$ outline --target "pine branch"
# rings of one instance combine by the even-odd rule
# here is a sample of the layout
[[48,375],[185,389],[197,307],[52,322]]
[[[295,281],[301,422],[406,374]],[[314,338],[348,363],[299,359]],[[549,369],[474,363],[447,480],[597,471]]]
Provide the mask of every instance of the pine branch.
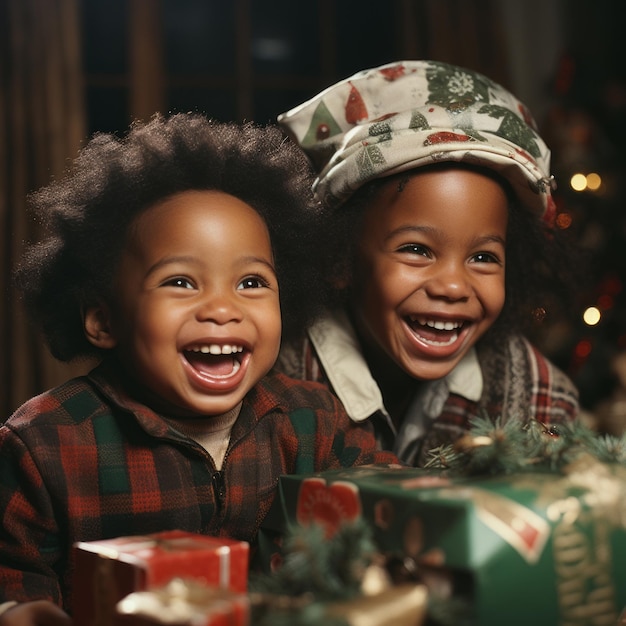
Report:
[[579,421],[555,425],[547,425],[534,420],[528,421],[512,418],[503,423],[500,418],[479,417],[471,421],[469,431],[454,443],[436,448],[430,452],[426,468],[444,470],[449,474],[471,476],[480,475],[511,474],[517,472],[544,470],[557,472],[583,454],[588,454],[605,463],[626,464],[626,435],[619,437],[599,434]]
[[285,538],[284,561],[279,569],[269,576],[261,576],[250,579],[250,588],[254,591],[273,594],[282,594],[294,597],[312,593],[318,601],[346,600],[361,593],[361,581],[363,573],[373,558],[376,550],[369,524],[364,519],[341,525],[334,536],[327,538],[323,526],[315,524],[306,527],[294,526]]

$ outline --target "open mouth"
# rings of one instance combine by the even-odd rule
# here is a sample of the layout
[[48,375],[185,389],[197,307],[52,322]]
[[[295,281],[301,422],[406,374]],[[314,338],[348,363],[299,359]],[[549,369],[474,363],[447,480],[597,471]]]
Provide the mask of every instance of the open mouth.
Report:
[[410,316],[406,321],[414,333],[422,341],[427,344],[435,346],[447,346],[453,344],[458,338],[460,332],[465,325],[465,321],[455,320],[442,320],[432,319],[421,316]]
[[238,345],[200,344],[190,346],[184,350],[185,357],[194,369],[205,376],[218,379],[223,378],[228,378],[235,375],[240,369],[244,351],[243,346]]

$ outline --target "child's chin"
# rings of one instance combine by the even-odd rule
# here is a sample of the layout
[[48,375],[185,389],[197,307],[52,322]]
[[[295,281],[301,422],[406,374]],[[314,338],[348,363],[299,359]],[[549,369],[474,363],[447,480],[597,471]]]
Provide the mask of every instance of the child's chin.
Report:
[[438,363],[426,362],[421,361],[412,363],[408,366],[405,365],[402,369],[413,378],[424,381],[429,381],[438,380],[448,375],[456,366],[461,359],[459,358],[449,362],[442,362]]

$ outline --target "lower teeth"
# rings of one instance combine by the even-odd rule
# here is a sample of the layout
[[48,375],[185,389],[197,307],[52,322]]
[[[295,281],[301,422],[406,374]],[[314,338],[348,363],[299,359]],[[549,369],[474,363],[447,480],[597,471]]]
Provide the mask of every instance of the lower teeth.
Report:
[[423,337],[421,337],[424,342],[434,346],[445,346],[450,345],[456,341],[458,337],[456,333],[451,336],[445,341],[436,341],[431,339],[427,339]]

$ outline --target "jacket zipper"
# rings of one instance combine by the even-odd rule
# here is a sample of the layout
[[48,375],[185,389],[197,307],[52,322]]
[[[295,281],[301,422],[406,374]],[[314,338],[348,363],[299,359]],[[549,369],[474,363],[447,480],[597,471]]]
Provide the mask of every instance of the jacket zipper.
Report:
[[221,514],[224,505],[225,497],[225,486],[224,479],[222,471],[216,471],[211,475],[212,485],[216,502],[216,506],[218,514]]

